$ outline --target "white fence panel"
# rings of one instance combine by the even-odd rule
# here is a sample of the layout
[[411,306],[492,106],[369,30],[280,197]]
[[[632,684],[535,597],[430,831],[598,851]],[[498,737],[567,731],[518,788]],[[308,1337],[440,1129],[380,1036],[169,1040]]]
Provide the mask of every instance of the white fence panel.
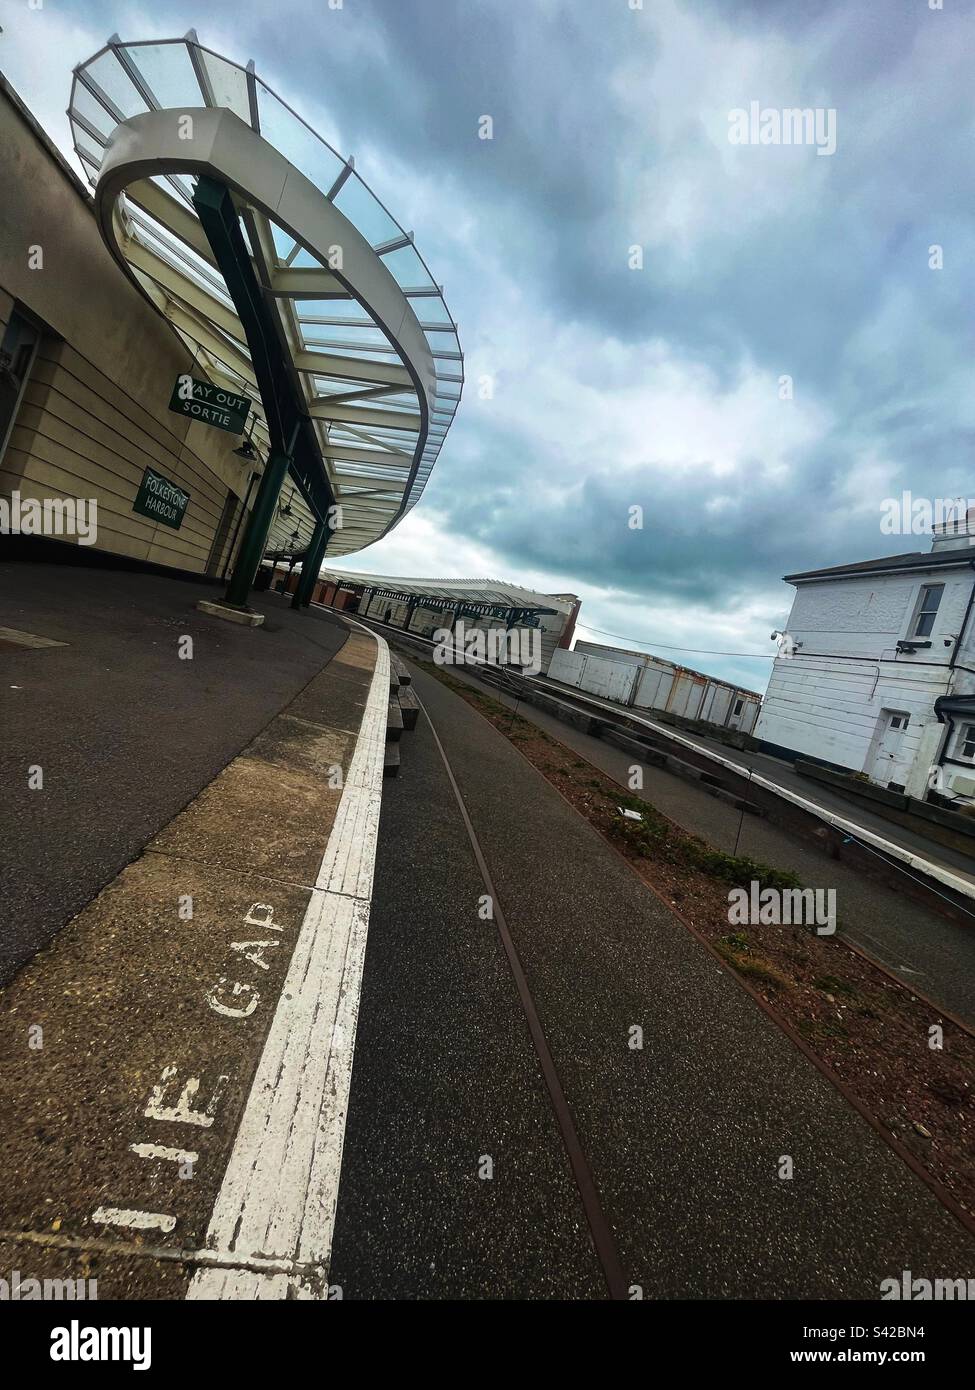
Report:
[[578,687],[581,679],[586,662],[586,657],[574,651],[556,647],[547,673],[549,677],[564,684]]
[[615,662],[592,656],[587,656],[580,684],[581,688],[599,697],[623,704],[628,702],[639,668],[630,664]]
[[634,702],[636,706],[649,709],[665,709],[673,683],[673,673],[651,666],[644,669],[641,674]]

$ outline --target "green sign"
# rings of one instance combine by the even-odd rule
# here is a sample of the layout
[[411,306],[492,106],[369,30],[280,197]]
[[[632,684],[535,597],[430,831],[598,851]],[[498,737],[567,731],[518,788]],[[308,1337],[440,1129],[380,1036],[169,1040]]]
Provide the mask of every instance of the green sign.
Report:
[[209,382],[196,379],[184,374],[177,377],[169,406],[170,410],[235,434],[243,433],[251,403],[250,398],[237,395]]
[[180,527],[191,496],[149,467],[145,472],[134,503],[133,510],[152,519],[175,529]]

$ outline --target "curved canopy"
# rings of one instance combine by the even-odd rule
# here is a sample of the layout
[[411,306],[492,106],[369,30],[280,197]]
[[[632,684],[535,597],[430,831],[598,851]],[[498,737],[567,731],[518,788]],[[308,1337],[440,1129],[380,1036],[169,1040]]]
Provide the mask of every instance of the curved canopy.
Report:
[[377,575],[329,567],[321,571],[321,579],[367,588],[378,594],[386,594],[404,599],[415,598],[449,606],[465,604],[487,610],[494,608],[501,610],[522,609],[543,613],[570,612],[575,598],[537,592],[500,580],[488,579],[410,578]]
[[286,529],[305,539],[314,518],[334,503],[341,506],[341,525],[329,543],[329,556],[351,553],[382,537],[419,499],[455,413],[463,386],[463,359],[454,322],[412,239],[374,196],[353,168],[271,91],[256,75],[201,46],[192,30],[184,39],[124,44],[117,37],[75,71],[69,114],[77,153],[93,186],[103,234],[112,252],[196,356],[195,373],[254,401],[254,443],[263,454],[271,439],[246,334],[194,204],[194,176],[208,176],[230,188],[257,285],[272,316],[277,346],[305,421],[314,466],[295,467]]

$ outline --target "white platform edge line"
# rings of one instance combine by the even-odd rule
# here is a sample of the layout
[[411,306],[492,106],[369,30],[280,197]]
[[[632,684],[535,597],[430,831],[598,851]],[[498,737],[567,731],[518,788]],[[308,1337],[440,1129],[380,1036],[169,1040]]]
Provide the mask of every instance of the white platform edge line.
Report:
[[[355,748],[316,882],[305,915],[209,1223],[206,1246],[226,1260],[266,1257],[266,1251],[245,1248],[260,1231],[285,1245],[275,1256],[297,1262],[299,1243],[308,1263],[327,1272],[340,1175],[377,842],[389,692],[389,650],[384,638],[348,618],[344,620],[377,642],[377,658]],[[308,1297],[310,1287],[277,1274],[211,1267],[197,1270],[184,1296],[189,1300],[285,1298],[292,1284]],[[323,964],[341,944],[333,936],[345,929],[342,968],[324,970],[320,979],[307,969],[310,959]],[[278,1157],[284,1145],[286,1166],[261,1160],[269,1139]]]

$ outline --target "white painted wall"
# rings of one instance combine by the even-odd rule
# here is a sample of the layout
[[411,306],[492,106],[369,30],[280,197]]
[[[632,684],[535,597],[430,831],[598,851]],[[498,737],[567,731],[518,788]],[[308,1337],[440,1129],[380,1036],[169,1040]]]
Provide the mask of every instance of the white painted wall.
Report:
[[552,679],[567,685],[578,687],[585,664],[584,656],[575,651],[564,649],[555,649],[548,673]]
[[640,668],[628,663],[619,663],[579,652],[556,649],[548,673],[551,678],[606,699],[622,704],[628,704]]
[[581,688],[598,696],[624,705],[628,703],[639,674],[639,668],[631,664],[612,661],[593,656],[584,656],[585,666],[581,679]]
[[706,683],[693,677],[686,673],[680,673],[677,678],[674,690],[670,700],[669,709],[673,714],[692,719],[699,718],[706,687]]
[[[971,569],[923,569],[901,574],[873,574],[844,579],[825,579],[799,583],[786,631],[800,645],[791,658],[777,658],[755,733],[759,739],[869,775],[889,711],[902,711],[911,715],[889,780],[904,785],[911,795],[924,795],[929,767],[936,757],[944,731],[932,709],[938,695],[960,692],[972,678],[949,670],[949,662],[975,580]],[[931,646],[912,655],[897,653],[896,642],[909,636],[921,585],[934,582],[946,585],[930,639]],[[970,664],[971,638],[958,664]]]
[[651,662],[641,673],[634,702],[637,707],[652,709],[666,709],[673,685],[674,674],[672,669],[668,669],[655,662]]
[[706,721],[721,725],[725,724],[732,706],[732,688],[709,682],[701,707],[700,717]]
[[641,666],[649,659],[646,654],[632,652],[582,640],[577,640],[574,645],[574,650],[580,654],[593,656],[623,664]]
[[[586,647],[605,653],[607,648],[581,643],[572,651],[556,651],[549,672],[553,679],[619,703],[647,710],[667,710],[691,718],[700,718],[719,726],[751,732],[761,707],[759,697],[726,684],[682,671],[662,659],[647,655],[635,660],[633,653],[624,653],[625,660],[615,661],[582,649]],[[742,705],[740,715],[733,715],[734,707],[740,698]]]

